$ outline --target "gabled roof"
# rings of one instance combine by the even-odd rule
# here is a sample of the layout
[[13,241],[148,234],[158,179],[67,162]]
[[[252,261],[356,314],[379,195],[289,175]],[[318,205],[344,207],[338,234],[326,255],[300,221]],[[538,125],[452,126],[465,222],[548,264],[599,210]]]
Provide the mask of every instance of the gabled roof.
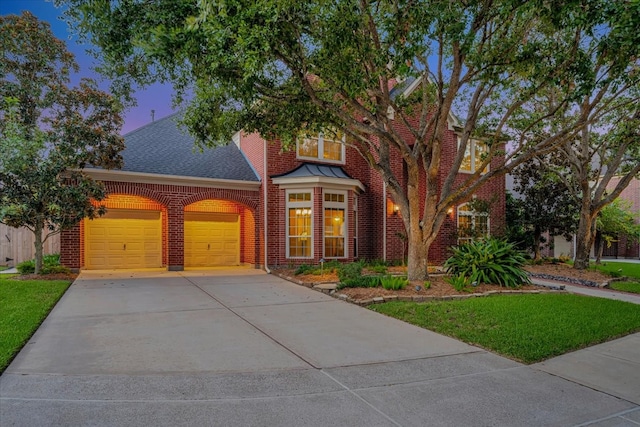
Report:
[[228,180],[252,181],[257,182],[259,178],[243,154],[235,144],[231,142],[225,146],[200,150],[196,147],[194,138],[178,127],[177,121],[180,113],[172,115],[151,123],[124,135],[125,148],[122,152],[123,164],[121,171],[139,173]]
[[351,177],[339,166],[333,166],[310,163],[304,163],[293,170],[283,174],[275,175],[271,176],[273,183],[281,186],[281,188],[298,188],[310,185],[328,185],[338,187],[357,189],[364,191],[365,187],[360,181]]

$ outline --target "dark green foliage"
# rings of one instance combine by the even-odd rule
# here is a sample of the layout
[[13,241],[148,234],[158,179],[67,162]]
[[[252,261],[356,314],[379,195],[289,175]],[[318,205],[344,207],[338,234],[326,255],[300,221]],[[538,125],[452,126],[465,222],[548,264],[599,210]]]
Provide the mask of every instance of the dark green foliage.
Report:
[[530,282],[526,273],[522,268],[526,261],[525,257],[515,249],[513,244],[497,239],[492,238],[484,240],[471,242],[452,249],[453,255],[445,262],[444,266],[448,272],[466,279],[471,283],[475,282],[479,284],[495,284],[505,287],[515,288]]
[[311,272],[315,271],[316,267],[310,265],[304,264],[302,265],[301,265],[295,270],[294,274],[297,275],[311,274]]
[[460,275],[455,275],[450,277],[445,280],[452,285],[455,290],[459,292],[465,292],[469,291],[468,287],[470,286],[471,282],[468,278],[463,275],[459,274]]
[[389,290],[395,290],[404,289],[409,283],[406,277],[394,276],[383,276],[380,278],[380,282],[383,288]]
[[371,266],[367,267],[368,270],[374,273],[381,274],[386,274],[388,269],[387,266],[383,265],[373,265],[375,266]]
[[359,262],[352,262],[354,263],[345,264],[341,265],[337,270],[338,277],[342,283],[343,281],[350,279],[356,279],[362,276],[363,263]]
[[[51,254],[49,255],[44,255],[43,260],[43,266],[39,274],[69,273],[71,271],[64,266],[60,265],[60,254]],[[35,258],[18,264],[16,267],[20,274],[31,274],[35,273]]]
[[343,280],[337,285],[337,289],[362,287],[365,288],[371,288],[380,286],[381,282],[381,276],[360,276],[355,278],[348,278]]

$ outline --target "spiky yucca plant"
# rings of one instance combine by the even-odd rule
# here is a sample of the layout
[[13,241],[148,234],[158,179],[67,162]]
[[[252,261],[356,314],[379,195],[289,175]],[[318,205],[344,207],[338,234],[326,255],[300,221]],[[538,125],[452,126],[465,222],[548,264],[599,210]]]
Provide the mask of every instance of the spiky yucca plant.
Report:
[[444,266],[449,273],[465,277],[471,282],[479,284],[496,284],[504,287],[515,288],[530,283],[529,277],[523,268],[526,259],[522,253],[515,249],[514,245],[503,240],[493,238],[489,238],[464,244],[452,249],[453,255],[445,262]]

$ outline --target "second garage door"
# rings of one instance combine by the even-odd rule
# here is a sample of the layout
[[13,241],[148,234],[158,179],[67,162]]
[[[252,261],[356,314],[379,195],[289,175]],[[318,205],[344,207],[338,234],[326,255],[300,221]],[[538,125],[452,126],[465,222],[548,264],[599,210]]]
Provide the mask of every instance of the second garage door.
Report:
[[106,215],[100,218],[92,220],[85,220],[85,269],[129,269],[162,267],[162,242],[161,213],[157,211],[152,211],[117,209],[109,209]]
[[240,264],[240,239],[239,214],[185,212],[184,222],[185,250],[185,267],[235,266]]

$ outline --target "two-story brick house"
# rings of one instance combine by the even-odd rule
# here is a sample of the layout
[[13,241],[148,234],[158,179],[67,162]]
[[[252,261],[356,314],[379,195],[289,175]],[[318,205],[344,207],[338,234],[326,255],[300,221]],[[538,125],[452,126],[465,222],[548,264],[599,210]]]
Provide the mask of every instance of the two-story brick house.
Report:
[[[396,206],[387,193],[381,178],[339,133],[328,132],[313,137],[301,138],[294,149],[284,151],[279,141],[268,141],[255,134],[238,133],[227,146],[198,152],[191,137],[179,130],[173,116],[156,121],[125,136],[124,167],[119,171],[92,170],[88,172],[105,183],[109,196],[104,203],[109,210],[105,217],[84,221],[73,229],[63,232],[61,239],[62,263],[75,269],[151,268],[165,267],[171,270],[198,267],[227,266],[244,264],[259,267],[317,264],[321,259],[347,261],[358,259],[401,260],[406,253],[403,222]],[[450,211],[430,252],[430,263],[439,264],[448,257],[448,248],[463,239],[471,226],[481,234],[498,234],[504,225],[505,195],[504,178],[496,178],[476,192],[476,197],[489,201],[490,213],[480,216],[463,204]],[[457,151],[456,123],[453,117],[443,148],[440,180],[444,181]],[[460,180],[475,169],[476,158],[480,156],[482,144],[471,144],[458,175]],[[392,166],[401,183],[407,172],[399,155]]]

